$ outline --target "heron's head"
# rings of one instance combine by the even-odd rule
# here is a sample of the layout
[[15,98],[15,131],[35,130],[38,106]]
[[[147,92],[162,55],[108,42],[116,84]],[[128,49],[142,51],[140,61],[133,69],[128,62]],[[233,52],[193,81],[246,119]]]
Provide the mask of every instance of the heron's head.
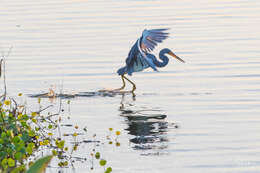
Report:
[[180,61],[184,63],[186,62],[172,52],[170,49],[166,48],[161,51],[163,54],[165,53],[170,55]]

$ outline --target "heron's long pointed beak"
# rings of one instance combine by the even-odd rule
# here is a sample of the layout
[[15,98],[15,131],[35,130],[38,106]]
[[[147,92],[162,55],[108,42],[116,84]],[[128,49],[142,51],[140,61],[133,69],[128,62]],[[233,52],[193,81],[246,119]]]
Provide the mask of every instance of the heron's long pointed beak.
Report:
[[172,56],[182,62],[185,63],[185,61],[180,58],[172,52],[167,53]]

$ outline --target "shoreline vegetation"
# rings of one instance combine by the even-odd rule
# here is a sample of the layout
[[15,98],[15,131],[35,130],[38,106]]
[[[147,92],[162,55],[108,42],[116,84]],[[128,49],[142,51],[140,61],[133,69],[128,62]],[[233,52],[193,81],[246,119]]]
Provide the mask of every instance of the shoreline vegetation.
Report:
[[[39,96],[34,100],[38,102],[39,107],[38,111],[30,112],[30,105],[21,102],[23,94],[19,93],[17,99],[12,98],[7,95],[7,91],[5,75],[5,60],[9,55],[12,49],[12,46],[6,55],[2,51],[2,58],[0,61],[0,75],[3,79],[4,87],[4,91],[0,101],[0,173],[5,173],[9,172],[14,173],[29,173],[33,172],[38,173],[44,172],[47,167],[60,169],[69,168],[75,168],[74,166],[75,162],[88,162],[90,165],[90,169],[94,169],[94,163],[97,162],[103,168],[105,173],[112,173],[112,168],[107,163],[103,155],[99,151],[102,146],[106,144],[120,146],[118,139],[120,132],[109,128],[104,142],[97,138],[96,134],[90,136],[86,127],[80,127],[77,125],[63,123],[63,119],[71,117],[64,116],[64,111],[61,107],[61,99],[67,99],[66,105],[70,111],[70,101],[68,97],[58,98],[60,101],[60,105],[57,112],[49,112],[49,108],[54,106],[53,105],[43,106],[41,102],[41,97]],[[76,156],[78,149],[81,145],[89,145],[89,150],[84,152],[85,157],[80,157]],[[56,100],[54,91],[50,89],[47,95],[52,96]],[[62,133],[62,128],[70,128],[70,133]],[[54,159],[54,164],[49,165],[50,161]]]

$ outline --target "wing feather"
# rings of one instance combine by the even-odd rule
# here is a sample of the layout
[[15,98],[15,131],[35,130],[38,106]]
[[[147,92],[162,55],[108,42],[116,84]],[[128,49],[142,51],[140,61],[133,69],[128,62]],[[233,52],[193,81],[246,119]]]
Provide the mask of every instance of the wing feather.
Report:
[[145,29],[142,34],[141,41],[141,47],[143,51],[150,52],[156,47],[158,43],[160,43],[167,38],[169,33],[165,32],[166,31],[169,29],[155,29],[147,30]]

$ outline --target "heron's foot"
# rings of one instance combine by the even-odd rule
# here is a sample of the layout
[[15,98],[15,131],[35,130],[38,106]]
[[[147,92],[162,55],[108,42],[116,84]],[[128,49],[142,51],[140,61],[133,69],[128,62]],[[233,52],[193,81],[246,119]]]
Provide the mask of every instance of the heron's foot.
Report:
[[122,86],[122,87],[115,89],[107,89],[99,90],[99,92],[118,92],[124,89],[125,87],[125,85]]
[[103,90],[98,90],[98,92],[112,92],[114,90],[112,89],[101,89]]
[[120,87],[122,88],[112,89],[115,91],[120,91],[124,89],[124,87]]

